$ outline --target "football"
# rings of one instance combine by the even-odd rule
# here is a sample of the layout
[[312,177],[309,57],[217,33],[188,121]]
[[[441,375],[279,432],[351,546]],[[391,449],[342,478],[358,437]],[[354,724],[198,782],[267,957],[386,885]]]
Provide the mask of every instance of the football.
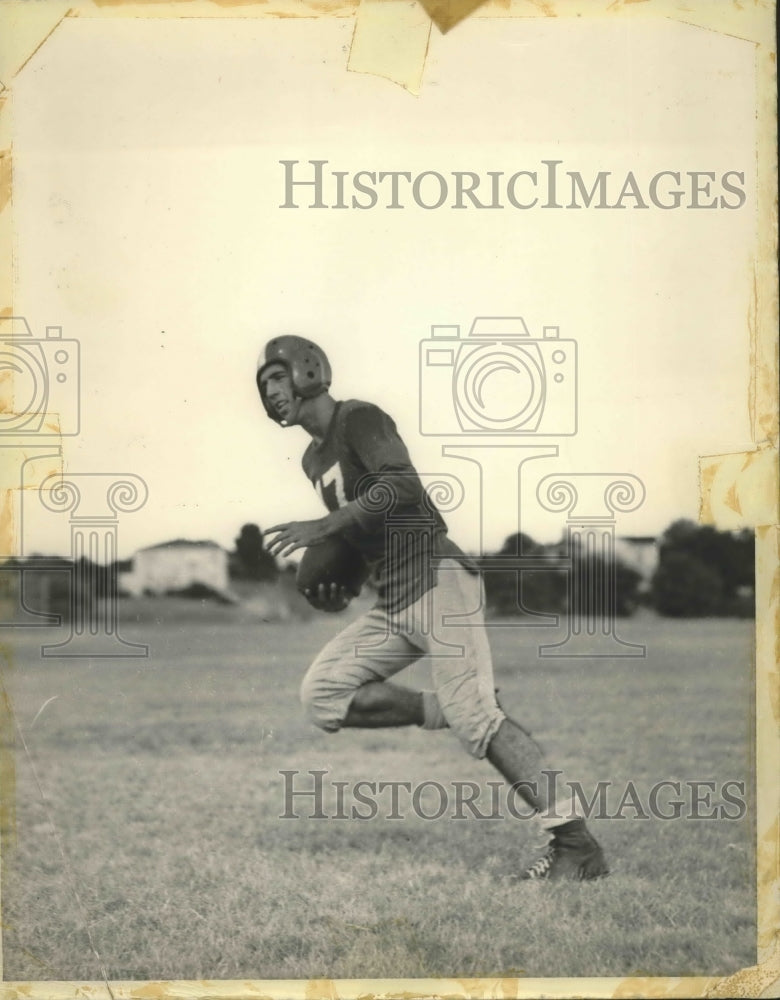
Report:
[[302,593],[307,590],[314,591],[322,584],[328,586],[334,583],[345,588],[356,597],[369,574],[368,567],[361,554],[338,535],[331,535],[324,542],[308,547],[305,551],[297,570],[296,579],[297,589]]

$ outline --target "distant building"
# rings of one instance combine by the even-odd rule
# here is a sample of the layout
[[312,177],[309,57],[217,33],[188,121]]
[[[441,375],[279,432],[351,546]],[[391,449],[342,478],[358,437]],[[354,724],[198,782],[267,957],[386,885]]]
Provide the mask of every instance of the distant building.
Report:
[[197,584],[204,585],[223,594],[228,588],[228,553],[214,541],[191,541],[183,539],[176,539],[139,550],[135,553],[129,571],[126,563],[119,567],[119,590],[136,596],[144,593],[161,594],[171,591],[180,591]]

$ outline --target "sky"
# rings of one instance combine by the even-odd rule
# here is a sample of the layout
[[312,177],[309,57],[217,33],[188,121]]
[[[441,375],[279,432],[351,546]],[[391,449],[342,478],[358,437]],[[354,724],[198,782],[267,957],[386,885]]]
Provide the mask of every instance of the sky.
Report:
[[[517,529],[546,542],[560,537],[566,518],[543,510],[535,492],[542,476],[570,473],[634,475],[644,484],[645,502],[617,519],[617,534],[657,534],[676,518],[698,515],[697,457],[749,449],[747,319],[754,226],[754,56],[749,43],[673,22],[581,22],[558,19],[469,20],[444,37],[434,31],[419,98],[380,78],[345,71],[352,21],[334,20],[66,20],[22,71],[14,88],[15,307],[40,342],[51,325],[80,345],[80,432],[61,442],[68,472],[133,474],[149,487],[144,507],[118,520],[119,555],[171,538],[213,539],[229,548],[242,525],[321,516],[319,501],[299,468],[307,437],[300,428],[281,429],[265,417],[254,386],[256,360],[265,340],[280,333],[302,333],[324,347],[333,365],[335,397],[369,399],[391,414],[424,476],[456,476],[462,482],[463,502],[446,515],[454,538],[465,548],[492,550]],[[646,179],[663,170],[745,173],[746,204],[738,210],[504,211],[388,210],[284,209],[283,160],[326,160],[333,171],[535,171],[546,158],[593,179],[599,170]],[[458,366],[420,366],[421,347],[435,325],[458,325],[463,344],[477,316],[522,317],[534,343],[550,325],[577,348],[577,434],[503,437],[461,434],[451,396]],[[68,516],[43,510],[35,491],[24,491],[23,552],[70,552]],[[500,370],[483,386],[497,412],[510,412],[517,381]],[[447,432],[429,436],[420,425],[420,401]],[[575,405],[569,381],[554,400],[563,411]],[[470,446],[470,462],[443,452]],[[56,405],[73,409],[73,397],[59,394]],[[554,393],[547,346],[546,391]],[[483,467],[483,497],[475,457]]]

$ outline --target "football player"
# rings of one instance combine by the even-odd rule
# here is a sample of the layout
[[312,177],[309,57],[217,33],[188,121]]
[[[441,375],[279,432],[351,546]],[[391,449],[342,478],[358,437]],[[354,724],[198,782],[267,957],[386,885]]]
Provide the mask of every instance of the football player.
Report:
[[[428,729],[450,728],[473,757],[488,759],[540,818],[550,835],[548,850],[520,876],[529,879],[592,879],[609,873],[603,854],[573,800],[554,802],[554,786],[538,745],[522,727],[507,717],[496,701],[489,643],[484,625],[473,610],[482,607],[481,581],[476,567],[448,536],[445,522],[426,494],[392,419],[376,405],[356,400],[338,401],[330,394],[331,368],[323,350],[307,338],[288,335],[270,339],[257,364],[257,385],[266,414],[281,427],[300,425],[311,438],[303,456],[303,469],[329,512],[320,519],[278,524],[268,530],[270,553],[281,556],[317,544],[337,533],[361,553],[371,567],[377,588],[376,605],[327,644],[304,676],[300,697],[312,722],[329,733],[348,727],[397,727],[415,725]],[[434,691],[418,691],[392,683],[390,677],[426,654],[431,657]],[[352,597],[342,586],[331,584],[306,593],[312,605],[324,611],[342,611]],[[394,514],[404,515],[398,545],[388,526],[388,497]]]

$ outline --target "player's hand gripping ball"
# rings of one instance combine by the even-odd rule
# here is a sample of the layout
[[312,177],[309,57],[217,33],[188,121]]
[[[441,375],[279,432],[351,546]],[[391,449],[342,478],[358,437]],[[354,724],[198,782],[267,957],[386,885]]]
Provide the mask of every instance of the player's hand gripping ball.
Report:
[[308,547],[305,551],[297,570],[296,587],[316,609],[326,611],[339,611],[345,608],[354,596],[358,595],[369,573],[368,567],[361,554],[339,536],[331,535],[322,542]]

